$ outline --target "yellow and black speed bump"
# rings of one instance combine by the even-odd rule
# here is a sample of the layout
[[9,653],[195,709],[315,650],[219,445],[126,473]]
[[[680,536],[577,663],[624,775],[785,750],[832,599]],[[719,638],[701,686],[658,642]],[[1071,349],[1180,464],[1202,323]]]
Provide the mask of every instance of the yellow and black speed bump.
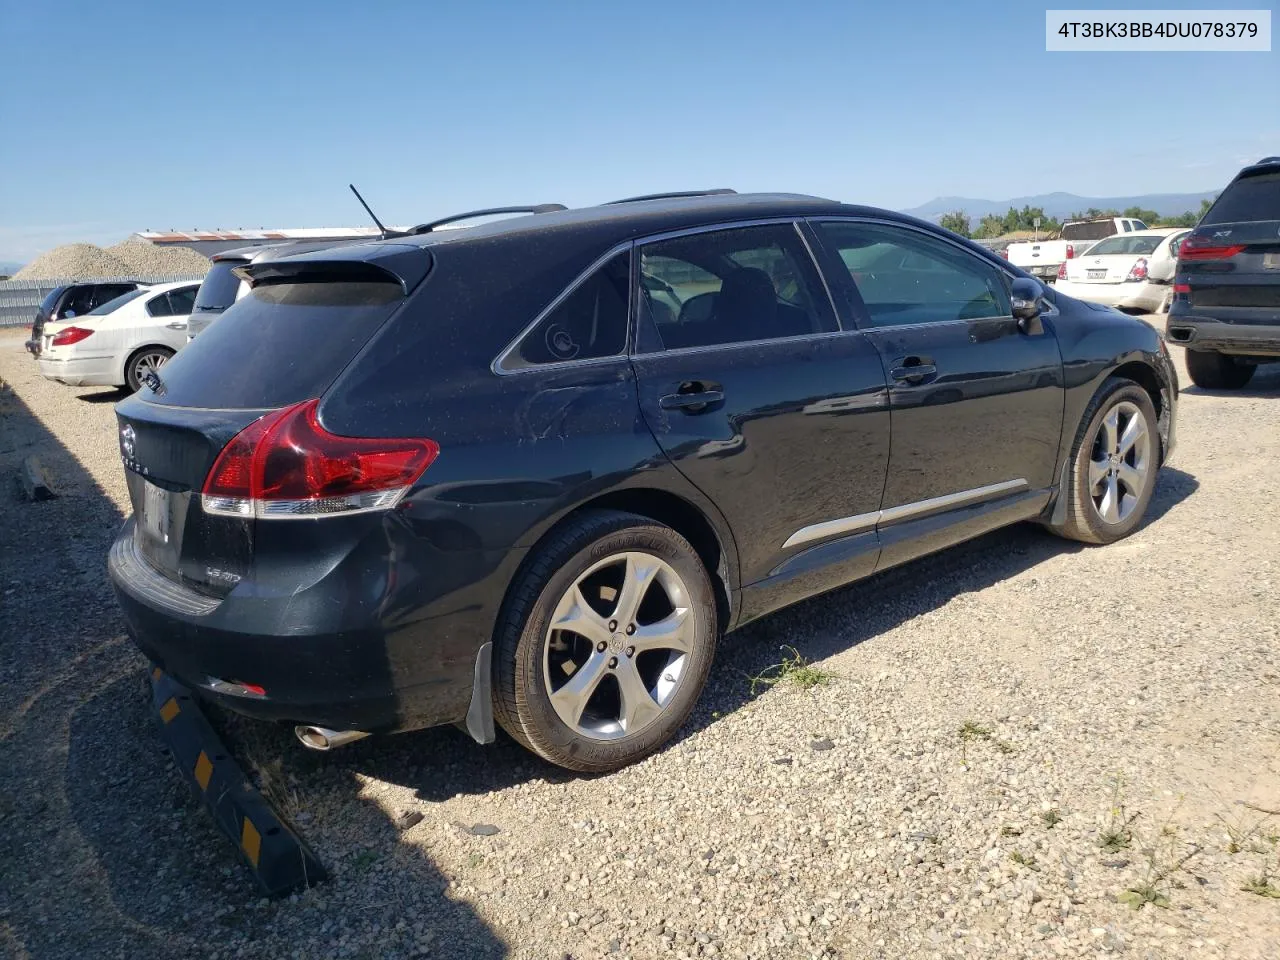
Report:
[[221,742],[188,689],[157,667],[151,673],[152,701],[162,735],[177,766],[211,815],[219,829],[231,840],[262,892],[269,896],[282,896],[326,880],[328,876],[315,854],[251,784]]

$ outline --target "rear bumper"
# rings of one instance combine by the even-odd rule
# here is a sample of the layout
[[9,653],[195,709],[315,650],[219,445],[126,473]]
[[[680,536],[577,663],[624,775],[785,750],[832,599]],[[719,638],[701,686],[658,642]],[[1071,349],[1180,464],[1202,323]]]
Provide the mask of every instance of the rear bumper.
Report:
[[1171,312],[1167,324],[1167,341],[1190,349],[1216,352],[1228,355],[1274,358],[1280,359],[1280,319],[1275,310],[1242,308],[1233,308],[1230,315],[1219,319],[1177,311],[1177,303]]
[[73,386],[116,386],[123,385],[123,379],[117,370],[114,358],[108,357],[77,359],[57,359],[46,356],[38,356],[39,371],[45,378]]
[[1160,285],[1144,282],[1100,283],[1083,283],[1066,280],[1057,280],[1054,286],[1056,291],[1076,299],[1124,309],[1138,309],[1153,312],[1160,307],[1169,289],[1168,285]]
[[[335,571],[338,583],[322,580],[319,594],[311,587],[292,595],[268,594],[251,584],[242,584],[221,599],[206,596],[157,572],[134,548],[134,520],[126,521],[108,557],[108,572],[131,637],[144,654],[194,692],[233,711],[256,718],[322,726],[338,730],[386,732],[464,721],[471,700],[476,655],[483,638],[445,616],[393,623],[380,616],[378,605],[367,605],[341,588],[353,586],[350,572]],[[263,687],[265,696],[229,694],[219,682]]]

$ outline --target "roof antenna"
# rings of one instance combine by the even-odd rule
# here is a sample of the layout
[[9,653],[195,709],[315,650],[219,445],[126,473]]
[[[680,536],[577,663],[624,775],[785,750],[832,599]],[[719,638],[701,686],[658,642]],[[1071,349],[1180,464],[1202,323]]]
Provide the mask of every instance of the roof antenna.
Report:
[[403,232],[389,230],[378,218],[353,184],[349,184],[350,189],[379,229],[381,234],[381,239],[406,236]]

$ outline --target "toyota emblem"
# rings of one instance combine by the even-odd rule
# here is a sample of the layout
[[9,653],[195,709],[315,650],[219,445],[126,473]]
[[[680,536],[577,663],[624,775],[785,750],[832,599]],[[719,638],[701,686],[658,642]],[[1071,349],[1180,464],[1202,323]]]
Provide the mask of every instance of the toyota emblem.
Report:
[[127,425],[120,430],[120,440],[122,452],[126,459],[132,460],[134,455],[136,435],[134,428],[130,425]]

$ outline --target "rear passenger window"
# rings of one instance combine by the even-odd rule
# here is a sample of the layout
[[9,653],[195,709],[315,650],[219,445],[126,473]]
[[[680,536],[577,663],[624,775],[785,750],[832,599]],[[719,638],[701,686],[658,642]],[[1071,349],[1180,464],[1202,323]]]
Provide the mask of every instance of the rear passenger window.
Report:
[[791,223],[694,234],[647,245],[641,251],[641,303],[667,349],[750,342],[834,331],[835,322],[818,294],[822,288],[808,255]]
[[148,314],[153,317],[165,317],[173,314],[172,306],[169,301],[169,296],[166,292],[152,298],[147,302],[146,307]]
[[549,310],[537,325],[521,338],[517,346],[502,360],[502,367],[509,370],[562,362],[607,358],[623,353],[626,346],[628,319],[629,253],[620,253],[581,282]]
[[189,315],[192,311],[197,287],[190,287],[172,290],[168,295],[172,315],[181,316]]
[[995,266],[941,239],[915,230],[868,223],[829,222],[816,225],[824,240],[844,262],[861,297],[871,326],[890,326],[1010,316],[1011,307],[1002,275]]

